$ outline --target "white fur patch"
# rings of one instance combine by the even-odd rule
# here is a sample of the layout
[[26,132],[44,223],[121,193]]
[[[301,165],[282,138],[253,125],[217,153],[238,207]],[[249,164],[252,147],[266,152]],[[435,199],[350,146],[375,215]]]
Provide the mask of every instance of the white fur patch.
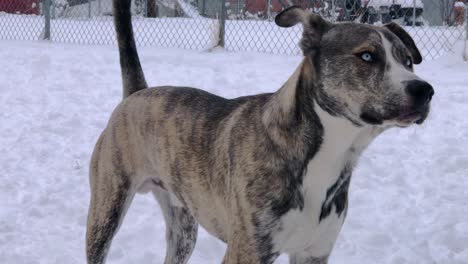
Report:
[[304,198],[304,210],[291,210],[281,218],[282,230],[273,236],[274,248],[280,252],[305,254],[309,256],[320,257],[329,255],[337,238],[339,232],[344,221],[345,214],[338,215],[334,206],[330,215],[320,221],[320,216],[322,208],[322,204],[326,198],[327,189],[337,181],[341,172],[346,164],[353,166],[362,151],[377,134],[372,127],[357,127],[344,118],[333,117],[324,111],[316,104],[315,108],[324,128],[324,136],[322,145],[317,153],[307,166],[307,173],[304,177],[302,191]]
[[388,74],[389,78],[393,83],[393,87],[400,89],[405,89],[404,81],[417,80],[420,79],[411,71],[404,67],[404,65],[397,61],[393,55],[392,50],[392,44],[384,35],[380,33],[385,51],[387,63],[388,63],[390,67],[390,71],[385,73]]

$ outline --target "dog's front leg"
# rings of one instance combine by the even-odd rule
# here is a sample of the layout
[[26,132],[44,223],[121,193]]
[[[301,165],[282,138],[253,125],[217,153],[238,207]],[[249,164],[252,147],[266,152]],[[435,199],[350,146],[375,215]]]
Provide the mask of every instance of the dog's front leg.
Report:
[[249,216],[251,214],[240,213],[244,210],[239,210],[235,217],[231,217],[227,240],[227,250],[222,263],[225,264],[272,264],[278,256],[278,253],[272,251],[272,246],[268,240],[269,239],[263,239],[256,235],[256,229]]
[[224,257],[222,264],[261,264],[260,260],[257,255],[248,248],[241,245],[241,244],[240,240],[239,243],[228,245],[228,248]]
[[228,247],[222,263],[225,264],[272,264],[278,255],[265,252],[260,252],[259,249],[260,248],[258,242],[250,238],[244,234],[236,234],[233,238],[228,241]]

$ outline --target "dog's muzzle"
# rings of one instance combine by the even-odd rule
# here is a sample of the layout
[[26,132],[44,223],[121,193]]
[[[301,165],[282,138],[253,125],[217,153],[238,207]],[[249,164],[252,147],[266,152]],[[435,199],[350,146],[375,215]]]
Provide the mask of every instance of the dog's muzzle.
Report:
[[419,108],[423,108],[430,103],[431,100],[434,94],[434,90],[432,86],[428,83],[424,81],[418,80],[412,80],[407,83],[406,88],[406,92],[407,92],[409,96],[411,96],[413,102],[414,108],[418,109]]
[[409,104],[402,106],[401,105],[392,109],[388,109],[386,113],[380,113],[371,107],[364,107],[360,117],[365,123],[372,125],[380,125],[385,123],[403,127],[409,126],[415,123],[418,124],[422,124],[428,116],[430,109],[430,103],[434,94],[434,89],[429,83],[419,80],[413,80],[406,82],[405,91],[409,99]]
[[426,119],[429,112],[429,105],[434,95],[434,89],[428,82],[418,80],[409,81],[406,85],[406,93],[410,96],[412,103],[411,109],[407,112],[400,115],[396,120],[400,125],[405,126],[410,125],[414,123],[418,124],[422,124]]
[[432,86],[428,83],[424,81],[418,80],[414,80],[407,82],[405,90],[410,97],[412,102],[412,107],[406,112],[399,115],[396,119],[397,123],[402,126],[406,126],[415,123],[422,124],[426,118],[429,112],[430,107],[429,106],[432,98],[435,92]]

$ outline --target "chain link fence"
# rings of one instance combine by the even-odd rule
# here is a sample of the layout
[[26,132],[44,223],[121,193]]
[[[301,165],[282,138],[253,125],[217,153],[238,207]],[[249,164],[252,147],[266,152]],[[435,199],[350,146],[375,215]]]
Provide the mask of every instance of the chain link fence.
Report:
[[[300,26],[285,29],[277,27],[273,21],[276,14],[290,5],[300,5],[334,22],[351,22],[377,24],[396,22],[403,26],[412,35],[425,58],[430,59],[436,58],[452,50],[456,42],[467,38],[468,26],[468,0],[132,0],[133,21],[137,45],[151,46],[178,47],[188,49],[207,50],[217,46],[222,46],[231,51],[255,51],[279,54],[300,54],[298,43],[302,30]],[[0,0],[0,39],[30,40],[47,39],[57,42],[116,45],[112,16],[112,0]]]

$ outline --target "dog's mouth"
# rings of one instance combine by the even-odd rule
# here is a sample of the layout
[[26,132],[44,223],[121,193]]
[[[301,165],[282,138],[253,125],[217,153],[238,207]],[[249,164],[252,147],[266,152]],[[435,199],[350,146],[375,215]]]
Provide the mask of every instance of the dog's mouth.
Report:
[[394,119],[397,125],[398,126],[402,127],[406,127],[411,125],[415,123],[417,124],[421,124],[423,123],[425,118],[423,113],[422,113],[418,111],[409,111],[411,112],[404,113],[400,115]]
[[429,113],[429,106],[426,106],[420,109],[405,111],[392,120],[393,121],[395,122],[396,126],[403,127],[407,127],[413,124],[416,124],[421,125],[426,119]]
[[393,125],[399,127],[408,127],[413,124],[417,124],[419,125],[423,123],[426,119],[428,115],[429,111],[429,107],[424,107],[424,109],[410,110],[393,114],[389,117],[386,118],[378,115],[379,114],[365,113],[361,114],[361,119],[368,124],[373,125],[381,125],[388,126],[388,125],[392,126]]

